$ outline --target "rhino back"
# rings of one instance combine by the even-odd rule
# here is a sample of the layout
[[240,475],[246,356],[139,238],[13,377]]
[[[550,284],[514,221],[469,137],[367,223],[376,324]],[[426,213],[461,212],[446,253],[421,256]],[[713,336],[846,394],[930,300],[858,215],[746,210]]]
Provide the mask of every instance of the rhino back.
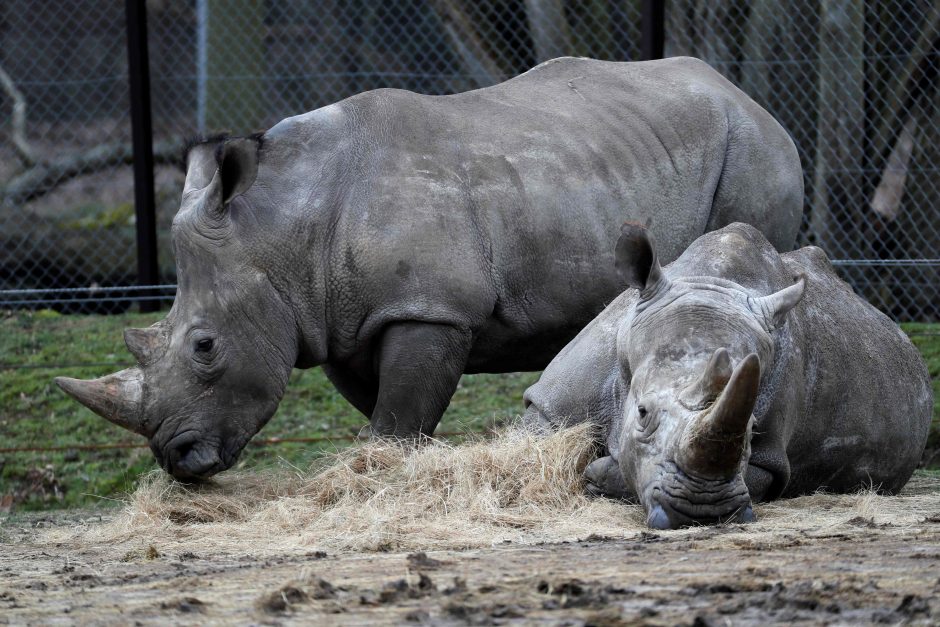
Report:
[[[622,221],[644,222],[656,237],[663,262],[669,262],[709,226],[717,226],[710,213],[726,160],[729,124],[748,129],[768,122],[754,119],[756,106],[704,63],[690,59],[621,63],[565,58],[547,62],[503,84],[451,96],[425,96],[399,90],[375,90],[282,122],[265,134],[267,165],[259,174],[260,186],[292,222],[315,221],[320,235],[305,234],[310,252],[325,245],[330,333],[342,339],[332,354],[353,352],[391,320],[406,319],[453,324],[476,330],[468,371],[540,367],[622,289],[614,271],[613,250]],[[531,352],[533,344],[542,348],[531,360],[512,361],[514,356]],[[752,207],[754,223],[767,223]]]
[[806,247],[782,256],[793,273],[805,273],[808,279],[806,294],[796,311],[801,351],[792,367],[802,370],[803,405],[786,410],[792,423],[787,450],[792,473],[785,495],[795,495],[823,488],[841,492],[870,486],[894,493],[905,484],[922,456],[931,417],[933,397],[928,371],[918,351],[895,323],[859,296],[839,278],[825,254],[817,247]]

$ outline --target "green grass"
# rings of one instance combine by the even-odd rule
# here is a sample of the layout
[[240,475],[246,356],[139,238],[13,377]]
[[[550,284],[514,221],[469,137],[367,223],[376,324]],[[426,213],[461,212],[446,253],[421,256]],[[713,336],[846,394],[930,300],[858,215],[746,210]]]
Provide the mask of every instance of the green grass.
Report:
[[[0,453],[0,509],[5,495],[12,495],[19,510],[104,505],[132,490],[139,475],[157,467],[148,448],[83,451],[68,446],[129,442],[143,443],[143,439],[102,420],[61,393],[51,380],[60,375],[85,378],[103,375],[131,364],[131,358],[123,346],[121,331],[126,326],[147,326],[164,314],[130,314],[119,316],[63,316],[50,312],[0,313],[0,448],[27,447],[67,447],[64,451]],[[319,369],[294,372],[286,395],[277,413],[258,438],[334,437],[356,435],[367,421],[338,394]],[[498,375],[465,375],[440,426],[442,432],[477,430],[521,412],[521,392],[538,378],[538,372]],[[239,468],[261,468],[276,465],[306,466],[318,455],[349,444],[347,439],[330,441],[247,447],[239,462]],[[940,449],[940,325],[903,325],[927,360],[937,396],[930,447]]]
[[[122,328],[148,326],[165,314],[130,314],[118,316],[65,316],[43,311],[0,313],[0,448],[29,447],[63,447],[120,442],[145,443],[144,439],[108,423],[67,397],[51,382],[55,376],[97,377],[130,365],[133,360],[122,344]],[[148,448],[85,451],[76,449],[51,452],[0,453],[0,508],[5,495],[13,495],[18,510],[104,505],[133,489],[138,476],[157,467]],[[367,420],[343,399],[319,369],[293,372],[286,395],[274,417],[256,438],[280,438],[354,436],[367,424]],[[484,429],[498,420],[514,416],[522,410],[521,392],[538,378],[538,372],[497,375],[467,375],[463,379],[438,430],[448,432]],[[237,466],[241,468],[259,468],[282,464],[305,468],[317,455],[349,444],[349,440],[339,439],[331,441],[246,447]]]
[[[927,449],[935,451],[940,450],[940,324],[905,323],[900,326],[907,333],[924,358],[933,384],[934,397],[933,416],[933,422],[928,438]],[[940,465],[940,459],[935,455],[933,463]]]

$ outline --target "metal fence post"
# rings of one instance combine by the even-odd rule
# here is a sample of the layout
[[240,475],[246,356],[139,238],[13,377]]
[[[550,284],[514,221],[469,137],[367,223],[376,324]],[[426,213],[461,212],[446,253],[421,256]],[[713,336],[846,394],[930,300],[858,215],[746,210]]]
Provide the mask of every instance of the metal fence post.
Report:
[[664,54],[665,25],[665,0],[642,0],[641,27],[641,56],[643,60],[662,59]]
[[[155,285],[159,283],[159,270],[157,252],[153,161],[149,63],[145,0],[125,0],[127,32],[128,66],[133,147],[134,186],[138,267],[138,285]],[[140,300],[140,309],[143,313],[159,309],[158,300]],[[140,296],[151,296],[150,291],[142,291]]]

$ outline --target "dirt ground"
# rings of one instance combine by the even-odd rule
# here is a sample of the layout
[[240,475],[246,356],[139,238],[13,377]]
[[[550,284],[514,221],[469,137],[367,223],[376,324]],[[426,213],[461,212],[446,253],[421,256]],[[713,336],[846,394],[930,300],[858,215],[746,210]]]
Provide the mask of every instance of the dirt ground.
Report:
[[[258,624],[412,624],[743,625],[777,622],[815,624],[936,624],[940,619],[940,509],[918,510],[916,522],[881,522],[894,501],[877,502],[878,515],[770,532],[753,525],[732,525],[671,532],[639,531],[621,539],[588,535],[577,541],[537,545],[504,544],[484,549],[417,552],[360,552],[286,551],[275,555],[246,546],[232,553],[160,550],[145,537],[133,545],[54,543],[55,529],[101,523],[85,514],[25,516],[5,521],[0,549],[0,623],[195,624],[253,623]],[[908,493],[940,489],[940,479],[920,479]],[[794,514],[786,506],[757,509],[764,519]],[[827,509],[826,501],[814,496],[811,507]],[[832,509],[843,506],[845,497],[833,497]]]

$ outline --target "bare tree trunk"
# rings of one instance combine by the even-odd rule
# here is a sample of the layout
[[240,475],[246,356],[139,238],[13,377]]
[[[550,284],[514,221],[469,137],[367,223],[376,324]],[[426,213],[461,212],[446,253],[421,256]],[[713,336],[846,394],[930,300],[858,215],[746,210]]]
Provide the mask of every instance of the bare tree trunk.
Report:
[[525,0],[530,35],[534,44],[536,59],[540,63],[550,59],[570,54],[571,45],[570,29],[564,14],[564,8],[562,0]]
[[693,0],[673,0],[665,5],[665,29],[664,56],[668,57],[679,56],[694,56],[693,27],[689,19],[689,11]]
[[208,10],[206,62],[208,77],[205,106],[205,123],[207,132],[230,131],[238,133],[247,133],[257,130],[263,119],[264,33],[263,23],[264,9],[262,0],[230,0],[226,2],[208,1]]
[[[767,106],[771,99],[772,91],[771,66],[766,62],[773,59],[777,27],[781,26],[780,21],[787,20],[790,7],[787,1],[777,2],[773,0],[755,0],[750,3],[750,12],[745,28],[746,35],[742,45],[742,57],[745,62],[741,69],[741,89],[760,104]],[[787,25],[782,25],[781,31],[787,32]]]
[[864,122],[864,0],[822,0],[819,29],[818,121],[810,223],[815,242],[834,257],[861,251],[862,243],[856,238],[849,238],[859,250],[846,252],[833,237],[834,228],[842,216],[845,227],[852,224],[851,216],[863,206],[862,187],[862,166]]
[[[770,112],[792,137],[797,148],[804,167],[809,169],[815,158],[817,101],[815,91],[807,87],[815,84],[818,69],[814,63],[799,64],[778,62],[815,56],[817,25],[815,12],[800,11],[805,5],[804,0],[754,0],[750,5],[747,21],[742,28],[740,75],[740,88]],[[812,180],[805,181],[805,194],[812,194]]]
[[870,203],[871,209],[888,221],[893,221],[897,218],[908,177],[909,165],[914,149],[914,140],[918,126],[915,105],[919,99],[928,100],[936,88],[936,76],[931,74],[929,55],[940,47],[940,6],[934,5],[924,18],[923,27],[902,70],[892,77],[891,83],[885,90],[884,104],[879,113],[880,123],[872,141],[875,167],[881,170],[881,176]]
[[503,72],[487,51],[484,41],[480,37],[471,19],[456,0],[431,0],[431,4],[441,22],[455,52],[462,62],[467,73],[472,76],[478,85],[482,87],[500,82],[503,77]]
[[914,139],[917,128],[917,120],[916,116],[910,116],[899,135],[882,173],[881,178],[870,204],[871,208],[885,220],[891,222],[897,218],[903,197],[909,170],[910,162],[914,147]]
[[[99,145],[80,153],[63,156],[49,161],[38,162],[30,168],[15,176],[4,186],[0,186],[0,200],[8,201],[13,205],[19,205],[47,194],[70,179],[90,174],[120,165],[132,164],[133,160],[133,146],[129,143]],[[183,141],[169,141],[153,144],[154,164],[159,165],[180,163],[183,146]]]
[[[940,160],[940,96],[934,90],[931,102],[915,108],[912,115],[916,122],[912,153],[905,175],[904,187],[909,191],[898,201],[900,205],[891,231],[899,240],[899,257],[918,259],[940,259],[940,226],[938,216],[940,205],[940,187],[935,169]],[[899,315],[902,319],[929,322],[940,322],[940,265],[930,264],[916,267],[908,266],[893,276],[901,278],[904,283],[895,282]]]
[[936,77],[925,76],[931,64],[928,55],[935,53],[940,45],[940,5],[934,4],[925,17],[922,30],[908,57],[903,69],[896,77],[892,85],[886,91],[884,98],[885,104],[878,117],[882,121],[874,138],[874,152],[877,158],[886,159],[895,142],[895,138],[902,132],[907,123],[906,119],[914,99],[921,94],[915,93],[922,90],[919,83],[924,83],[926,88],[936,88],[935,81]]
[[573,52],[579,55],[610,60],[628,60],[614,58],[613,53],[614,46],[611,30],[611,18],[608,3],[603,0],[586,0],[584,4],[585,18],[583,22],[585,29],[581,36],[573,39],[572,45],[577,49],[568,52],[569,54]]
[[696,3],[695,10],[697,26],[700,34],[699,41],[699,53],[702,58],[713,65],[722,62],[729,63],[733,58],[729,49],[729,41],[730,35],[727,17],[729,2],[716,2],[712,0],[700,0]]

